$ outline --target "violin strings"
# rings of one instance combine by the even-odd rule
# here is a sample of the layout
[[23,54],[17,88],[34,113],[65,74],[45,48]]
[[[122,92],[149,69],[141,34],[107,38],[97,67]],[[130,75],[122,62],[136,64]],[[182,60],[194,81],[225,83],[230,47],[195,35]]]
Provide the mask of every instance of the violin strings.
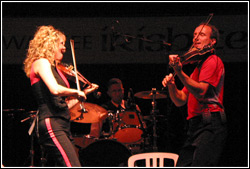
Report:
[[84,80],[86,84],[91,85],[91,83],[82,75],[78,72],[77,73],[83,80],[83,82]]

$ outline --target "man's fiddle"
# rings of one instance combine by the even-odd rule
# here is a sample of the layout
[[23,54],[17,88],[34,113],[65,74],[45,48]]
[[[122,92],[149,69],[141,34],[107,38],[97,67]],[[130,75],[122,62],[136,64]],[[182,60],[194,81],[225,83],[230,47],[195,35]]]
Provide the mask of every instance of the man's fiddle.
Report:
[[[203,55],[210,52],[214,51],[214,47],[211,45],[204,46],[203,49],[200,49],[194,48],[194,42],[192,45],[186,53],[180,56],[180,63],[181,61],[182,65],[191,64],[199,62],[204,59]],[[210,13],[208,17],[203,26],[198,34],[196,38],[198,38],[199,37],[201,32],[206,25],[209,24],[209,23],[213,16],[213,13]],[[175,71],[171,79],[175,77],[176,76],[176,72]],[[166,88],[164,87],[161,89],[163,90]]]

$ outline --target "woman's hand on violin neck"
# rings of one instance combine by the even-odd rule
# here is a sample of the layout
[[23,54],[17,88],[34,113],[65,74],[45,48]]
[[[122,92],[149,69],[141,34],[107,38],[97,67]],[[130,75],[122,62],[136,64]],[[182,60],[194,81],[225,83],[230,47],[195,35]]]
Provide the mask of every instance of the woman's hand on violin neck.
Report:
[[99,87],[99,85],[92,83],[91,85],[92,89],[93,87],[96,91]]

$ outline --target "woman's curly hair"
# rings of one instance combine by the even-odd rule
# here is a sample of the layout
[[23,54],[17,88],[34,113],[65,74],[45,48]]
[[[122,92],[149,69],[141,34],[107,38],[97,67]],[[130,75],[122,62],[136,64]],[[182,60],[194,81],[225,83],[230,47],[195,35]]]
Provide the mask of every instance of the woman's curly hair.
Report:
[[66,40],[65,34],[60,31],[59,30],[54,28],[54,27],[50,25],[48,26],[39,26],[35,34],[33,39],[29,42],[29,46],[26,59],[24,61],[24,73],[25,71],[27,77],[29,78],[30,74],[31,66],[33,62],[41,58],[46,58],[53,66],[54,64],[55,49],[57,48],[57,47],[60,36],[64,36]]

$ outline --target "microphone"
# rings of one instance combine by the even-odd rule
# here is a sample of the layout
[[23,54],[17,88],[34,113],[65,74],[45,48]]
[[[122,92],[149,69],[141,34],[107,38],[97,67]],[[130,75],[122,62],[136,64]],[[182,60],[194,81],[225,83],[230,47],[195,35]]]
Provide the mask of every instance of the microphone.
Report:
[[131,87],[128,92],[127,102],[126,103],[126,108],[128,109],[132,109],[136,107],[134,107],[135,105],[133,97],[133,91]]
[[127,43],[131,42],[126,38],[128,37],[124,36],[124,39],[126,43]]
[[116,46],[117,43],[115,41],[116,41],[116,37],[118,33],[116,32],[115,31],[115,25],[112,23],[119,24],[119,22],[120,21],[116,20],[112,22],[111,30],[112,32],[113,42],[114,40],[113,44],[111,45]]
[[167,42],[163,40],[162,44],[163,42],[163,45],[172,46],[172,44]]
[[[112,24],[111,29],[114,34],[115,27],[114,24]],[[113,23],[119,24],[120,23],[117,19],[116,21],[113,21]]]
[[113,41],[114,41],[112,45],[115,46],[116,46],[115,38],[116,34],[115,36],[115,30],[114,32],[115,28],[112,24],[111,28],[112,32],[112,37]]
[[[121,33],[119,33],[120,37],[121,35],[127,44],[128,43],[130,42],[124,33],[124,32],[119,21],[120,20],[115,20],[117,21],[113,21],[119,25]],[[113,31],[114,33],[114,26],[111,27],[111,28]]]

